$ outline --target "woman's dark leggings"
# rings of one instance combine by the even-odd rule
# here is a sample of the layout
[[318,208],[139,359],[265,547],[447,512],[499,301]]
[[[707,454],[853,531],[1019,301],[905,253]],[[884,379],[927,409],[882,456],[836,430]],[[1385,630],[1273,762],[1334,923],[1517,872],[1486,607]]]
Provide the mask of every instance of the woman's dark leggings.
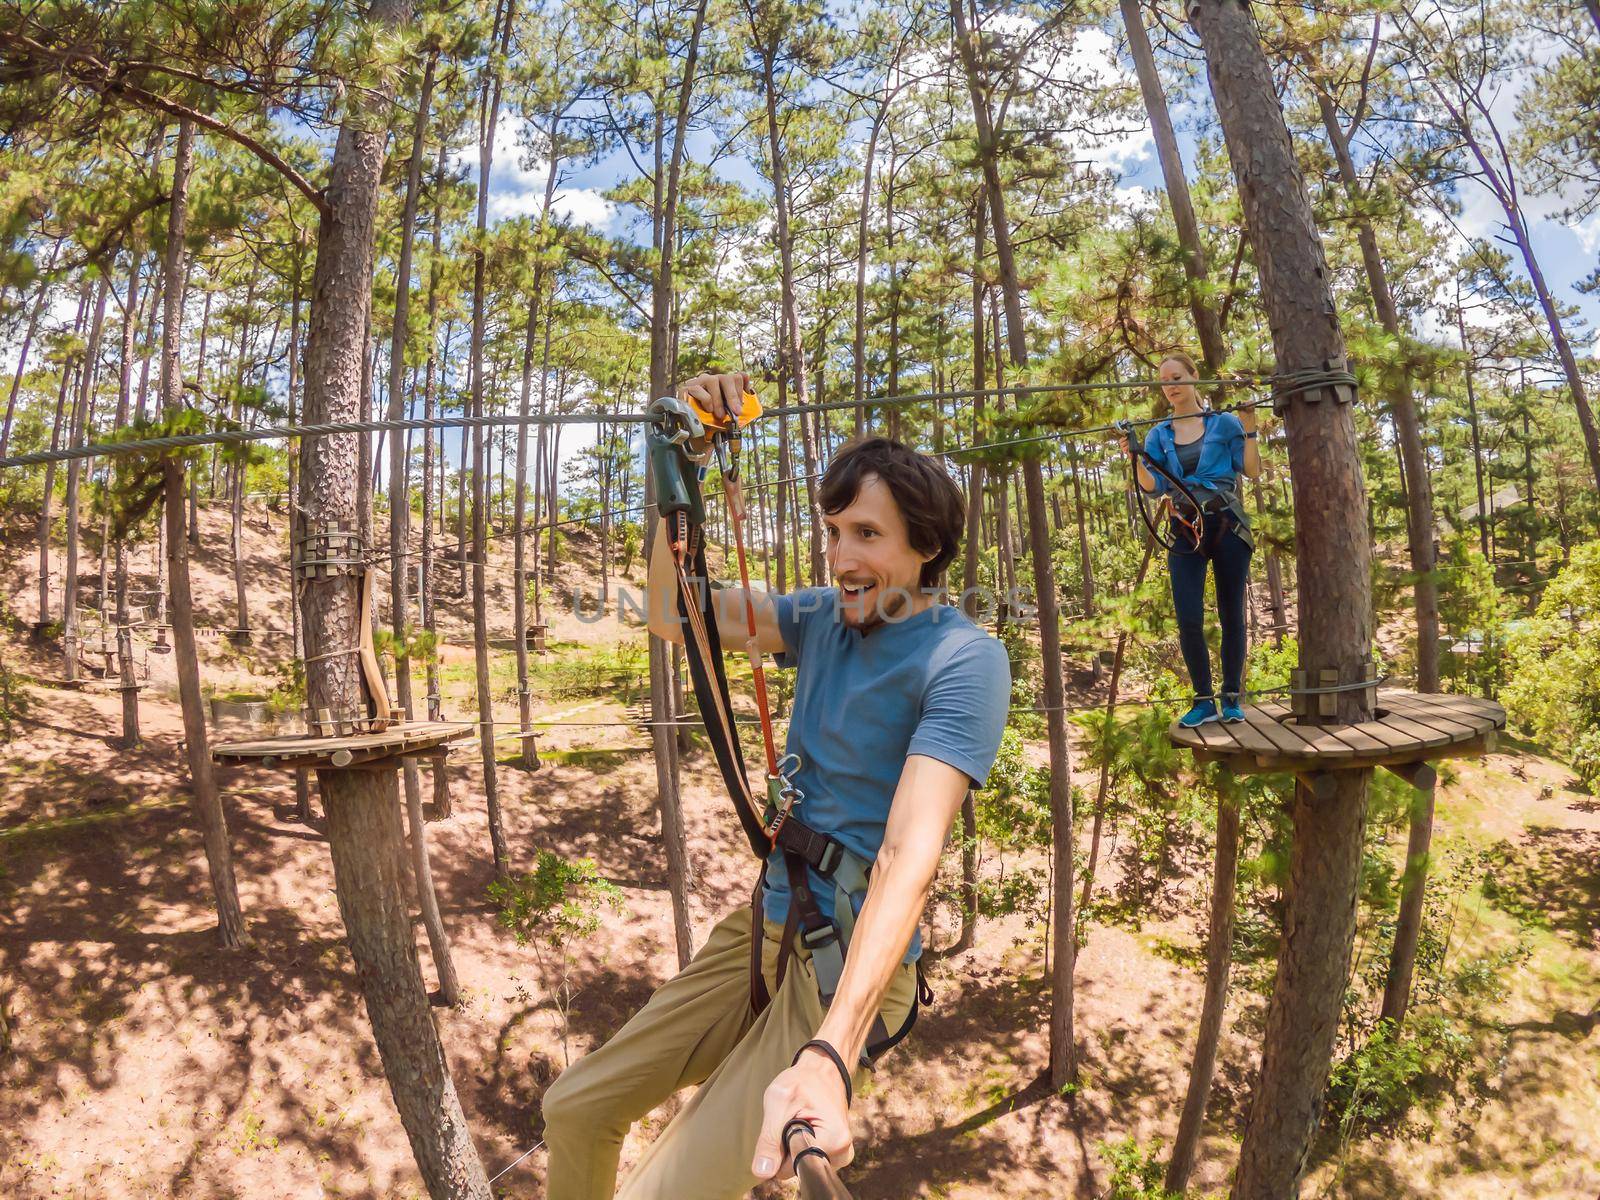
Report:
[[1229,513],[1207,518],[1205,535],[1199,548],[1188,552],[1168,551],[1168,563],[1181,651],[1197,698],[1214,698],[1209,650],[1204,633],[1204,605],[1206,564],[1213,563],[1221,629],[1222,693],[1231,697],[1240,693],[1247,646],[1245,619],[1246,591],[1252,548],[1233,532],[1236,521]]

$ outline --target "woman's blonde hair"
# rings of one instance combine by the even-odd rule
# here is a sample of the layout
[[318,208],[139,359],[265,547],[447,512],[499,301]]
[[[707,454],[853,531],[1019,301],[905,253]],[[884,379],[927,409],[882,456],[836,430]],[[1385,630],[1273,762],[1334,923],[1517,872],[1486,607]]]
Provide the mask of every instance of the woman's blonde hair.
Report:
[[1198,369],[1193,357],[1183,350],[1174,350],[1165,354],[1158,364],[1158,369],[1168,361],[1178,361],[1186,367],[1191,378],[1198,379],[1199,375]]

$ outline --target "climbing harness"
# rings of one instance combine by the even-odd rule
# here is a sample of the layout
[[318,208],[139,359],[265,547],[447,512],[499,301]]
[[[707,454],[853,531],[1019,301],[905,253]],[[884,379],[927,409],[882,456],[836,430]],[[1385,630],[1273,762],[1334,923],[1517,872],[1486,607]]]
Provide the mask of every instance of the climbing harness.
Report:
[[[1134,506],[1153,540],[1169,551],[1193,554],[1204,544],[1208,509],[1185,483],[1136,442],[1133,422],[1122,420],[1115,423],[1115,428],[1124,438],[1130,459],[1130,486],[1134,496]],[[1137,465],[1142,461],[1149,472],[1166,483],[1167,489],[1158,495],[1149,494],[1138,482]],[[1219,515],[1219,509],[1211,508],[1213,515]]]
[[[767,870],[774,851],[780,852],[792,895],[777,964],[777,984],[783,983],[796,936],[811,955],[825,1009],[837,991],[855,922],[855,906],[864,901],[872,866],[833,837],[808,825],[802,817],[805,795],[796,782],[802,763],[794,753],[778,756],[756,626],[744,538],[745,509],[740,468],[741,430],[762,411],[756,397],[746,392],[737,422],[720,421],[694,403],[669,396],[655,401],[649,411],[654,419],[647,427],[647,452],[678,585],[677,610],[687,632],[684,642],[693,687],[720,772],[750,846],[763,865],[752,895],[750,992],[753,1011],[760,1014],[771,1001],[762,971],[763,899]],[[701,485],[713,458],[721,471],[745,603],[746,651],[752,667],[767,770],[764,801],[758,801],[746,772],[724,668],[715,609],[717,591],[709,584],[703,531],[705,516]],[[918,965],[918,983],[910,1014],[900,1029],[890,1034],[880,1015],[875,1017],[862,1058],[867,1066],[909,1034],[921,1004],[932,1000]],[[834,887],[834,918],[824,917],[813,891],[808,868]]]

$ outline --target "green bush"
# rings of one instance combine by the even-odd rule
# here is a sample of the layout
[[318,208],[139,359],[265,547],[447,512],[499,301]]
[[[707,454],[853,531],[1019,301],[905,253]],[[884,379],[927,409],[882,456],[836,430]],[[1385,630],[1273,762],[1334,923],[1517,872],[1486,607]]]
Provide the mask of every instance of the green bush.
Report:
[[1514,727],[1547,747],[1565,748],[1572,766],[1589,788],[1600,786],[1600,635],[1595,628],[1600,587],[1600,540],[1575,547],[1570,563],[1548,585],[1533,618],[1518,625],[1509,639],[1510,678],[1501,695]]
[[1103,1141],[1097,1146],[1111,1170],[1107,1189],[1102,1195],[1108,1200],[1179,1200],[1179,1194],[1166,1191],[1162,1185],[1164,1170],[1161,1160],[1162,1141],[1158,1138],[1147,1152],[1133,1137],[1117,1141]]
[[1342,1134],[1393,1129],[1418,1104],[1431,1111],[1450,1093],[1452,1084],[1476,1058],[1476,1045],[1460,1022],[1438,1011],[1412,1015],[1401,1032],[1388,1022],[1381,1022],[1363,1044],[1335,1063],[1330,1076],[1326,1111],[1337,1116]]

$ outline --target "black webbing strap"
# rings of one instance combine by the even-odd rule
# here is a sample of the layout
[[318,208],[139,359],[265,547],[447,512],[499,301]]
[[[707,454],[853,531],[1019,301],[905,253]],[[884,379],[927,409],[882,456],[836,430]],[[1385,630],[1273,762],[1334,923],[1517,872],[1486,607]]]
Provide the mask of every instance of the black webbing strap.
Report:
[[753,853],[764,860],[772,845],[751,807],[739,797],[752,795],[740,744],[730,729],[725,731],[706,702],[720,700],[722,712],[732,715],[733,710],[722,657],[720,637],[713,609],[704,545],[699,529],[691,526],[685,572],[691,589],[698,588],[704,603],[698,606],[709,656],[709,663],[693,633],[685,588],[678,589],[678,611],[686,630],[684,645],[695,695],[700,699],[705,726],[719,769]]

